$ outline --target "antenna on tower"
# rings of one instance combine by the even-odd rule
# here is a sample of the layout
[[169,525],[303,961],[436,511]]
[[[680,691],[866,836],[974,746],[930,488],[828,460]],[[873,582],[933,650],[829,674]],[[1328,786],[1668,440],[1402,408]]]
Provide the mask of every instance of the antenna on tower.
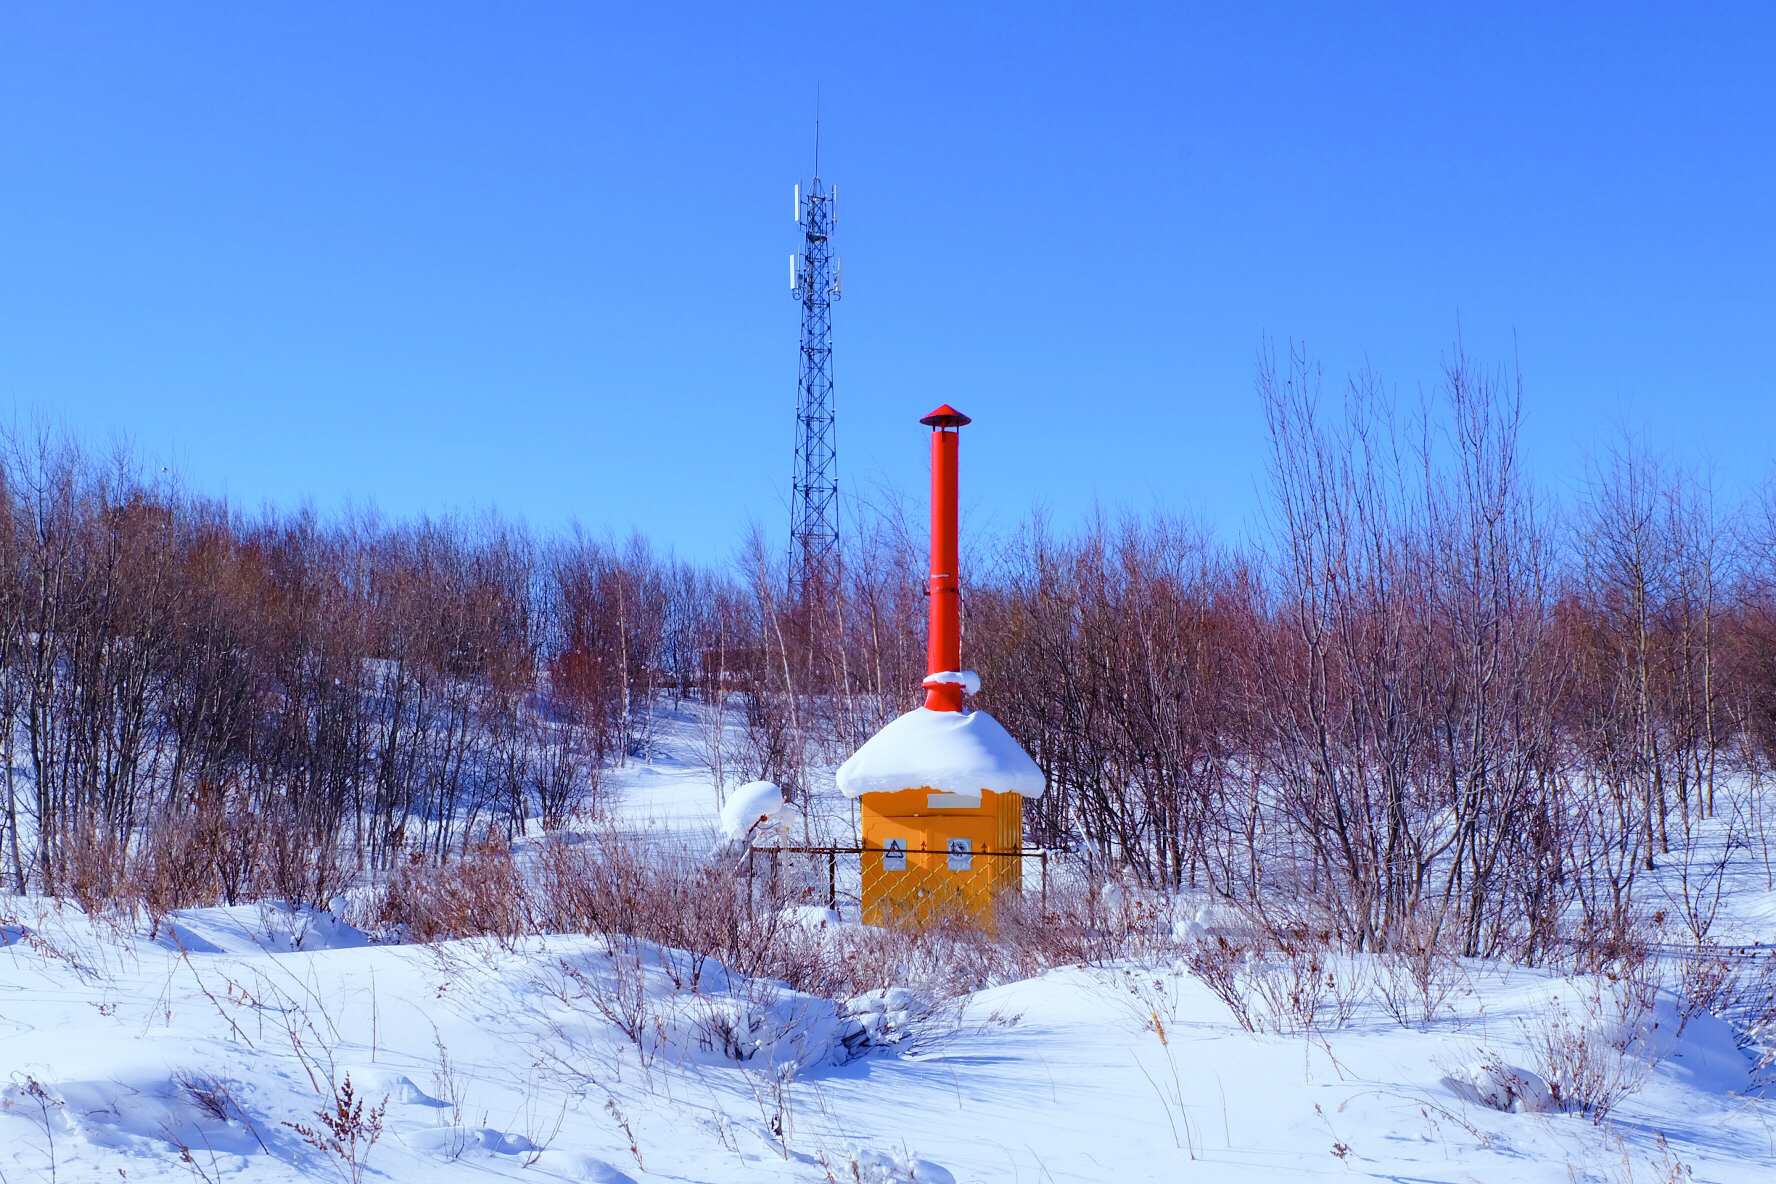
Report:
[[819,120],[817,91],[815,174],[809,188],[796,188],[796,214],[803,233],[803,251],[792,259],[792,294],[802,305],[795,458],[791,515],[792,579],[804,597],[821,596],[836,577],[838,561],[838,516],[833,381],[831,304],[840,297],[839,261],[830,254],[835,197],[818,176]]

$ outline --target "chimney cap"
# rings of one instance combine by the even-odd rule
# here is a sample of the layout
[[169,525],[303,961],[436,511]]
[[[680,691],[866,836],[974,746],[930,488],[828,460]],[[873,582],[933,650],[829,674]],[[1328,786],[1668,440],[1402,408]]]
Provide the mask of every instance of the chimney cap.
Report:
[[972,422],[970,417],[958,411],[946,403],[921,419],[921,423],[935,428],[958,427],[966,425]]

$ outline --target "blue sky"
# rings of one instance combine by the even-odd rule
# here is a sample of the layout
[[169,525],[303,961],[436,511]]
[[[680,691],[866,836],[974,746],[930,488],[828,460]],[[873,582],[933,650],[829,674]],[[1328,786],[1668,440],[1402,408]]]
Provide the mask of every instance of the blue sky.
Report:
[[1252,365],[1262,342],[1304,342],[1333,380],[1366,364],[1415,401],[1458,335],[1481,360],[1521,362],[1531,465],[1557,491],[1626,427],[1737,490],[1761,481],[1776,452],[1773,192],[1776,9],[1764,6],[1310,4],[1158,5],[399,3],[30,3],[0,1],[0,409],[64,423],[90,442],[124,438],[198,487],[248,506],[373,503],[395,517],[493,506],[542,528],[640,529],[689,557],[723,557],[751,517],[782,533],[791,454],[798,312],[786,289],[792,184],[810,175],[815,83],[824,103],[823,175],[839,186],[846,293],[836,317],[841,479],[851,489],[922,480],[922,412],[949,400],[977,418],[965,439],[965,497],[977,522],[1012,521],[1039,504],[1065,523],[1099,505],[1183,510],[1235,534],[1257,513],[1266,451]]

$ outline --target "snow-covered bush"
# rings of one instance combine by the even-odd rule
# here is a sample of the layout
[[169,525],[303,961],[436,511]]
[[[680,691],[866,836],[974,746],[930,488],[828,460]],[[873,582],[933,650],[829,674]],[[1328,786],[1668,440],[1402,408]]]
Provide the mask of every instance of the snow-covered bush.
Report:
[[1534,1066],[1546,1083],[1554,1104],[1559,1108],[1588,1114],[1600,1125],[1623,1100],[1642,1089],[1653,1065],[1676,1035],[1676,1022],[1661,1027],[1650,996],[1628,981],[1594,978],[1566,981],[1567,1001],[1551,995],[1544,1009],[1521,1024]]
[[780,823],[787,824],[795,809],[788,806],[780,788],[770,781],[752,781],[737,787],[729,795],[720,812],[719,829],[730,842],[743,843],[763,838],[766,833],[777,834],[781,830]]
[[1465,1102],[1505,1112],[1543,1112],[1560,1108],[1548,1083],[1532,1071],[1504,1063],[1496,1058],[1487,1058],[1453,1069],[1443,1080],[1445,1085]]
[[956,1184],[953,1174],[936,1164],[906,1152],[882,1151],[865,1148],[854,1148],[848,1152],[845,1163],[827,1165],[830,1174],[836,1166],[838,1179],[848,1184]]
[[573,1010],[589,1013],[634,1048],[644,1068],[661,1058],[672,1064],[736,1065],[763,1068],[792,1077],[807,1067],[850,1062],[874,1043],[866,1022],[828,999],[793,989],[780,981],[733,975],[710,965],[692,981],[675,966],[683,953],[644,942],[615,943],[604,950],[557,960],[556,972],[532,980],[531,987]]

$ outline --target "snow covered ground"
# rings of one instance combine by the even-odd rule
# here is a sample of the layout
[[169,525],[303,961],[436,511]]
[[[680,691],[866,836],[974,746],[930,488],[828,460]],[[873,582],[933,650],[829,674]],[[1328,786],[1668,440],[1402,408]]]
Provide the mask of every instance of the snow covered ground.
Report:
[[[315,1111],[336,1112],[335,1082],[385,1110],[382,1135],[363,1155],[367,1179],[794,1180],[1268,1180],[1324,1175],[1446,1181],[1667,1179],[1680,1161],[1702,1180],[1767,1180],[1776,1158],[1776,1119],[1769,1103],[1745,1097],[1748,1062],[1721,1021],[1698,1016],[1676,1040],[1659,1039],[1645,1084],[1602,1127],[1580,1114],[1494,1111],[1459,1086],[1473,1063],[1534,1064],[1527,1042],[1552,996],[1584,989],[1544,974],[1471,972],[1429,1029],[1402,1026],[1370,1002],[1345,1027],[1315,1035],[1252,1035],[1194,978],[1127,968],[1067,969],[975,994],[961,1014],[932,1016],[900,1043],[866,1044],[872,1028],[894,1034],[896,999],[867,999],[845,1008],[765,984],[727,983],[708,970],[700,992],[674,989],[661,950],[612,959],[597,938],[375,947],[346,927],[244,906],[184,914],[160,937],[92,928],[79,916],[48,914],[8,927],[0,968],[0,1048],[9,1076],[0,1123],[0,1172],[8,1179],[337,1179],[351,1167],[290,1124],[322,1132]],[[622,1032],[626,1020],[646,1025],[640,1046]],[[1676,1029],[1668,1000],[1659,1002],[1661,1029]]]
[[[381,946],[336,919],[252,906],[178,913],[157,932],[0,896],[0,1181],[557,1179],[603,1181],[1073,1181],[1371,1179],[1398,1181],[1767,1181],[1776,1177],[1776,1103],[1760,1097],[1728,1024],[1703,1013],[1682,1025],[1669,992],[1641,997],[1624,985],[1475,963],[1442,967],[1430,1022],[1396,966],[1368,957],[1327,963],[1337,983],[1310,1033],[1258,1005],[1260,1032],[1247,1032],[1203,981],[1174,965],[1065,967],[936,1008],[897,990],[834,1003],[767,982],[735,980],[672,951],[578,936]],[[625,818],[699,836],[713,833],[717,798],[699,770],[664,760],[613,771],[609,788]],[[1537,1047],[1587,1035],[1592,1070],[1631,1088],[1605,1122],[1552,1107],[1536,1088]],[[1721,911],[1734,940],[1771,942],[1776,909],[1761,867],[1739,851]],[[1608,1042],[1626,1022],[1642,1033],[1620,1054]],[[1383,1001],[1408,996],[1402,1023]]]

